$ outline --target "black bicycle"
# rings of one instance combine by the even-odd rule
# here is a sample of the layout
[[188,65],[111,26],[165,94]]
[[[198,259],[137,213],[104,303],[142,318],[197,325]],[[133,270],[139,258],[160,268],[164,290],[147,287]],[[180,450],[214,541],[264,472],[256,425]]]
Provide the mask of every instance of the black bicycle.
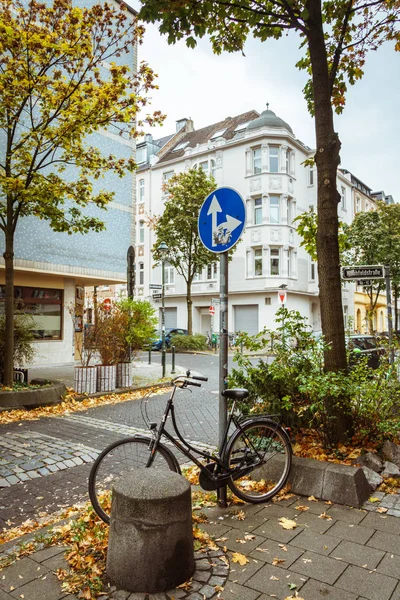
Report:
[[[97,458],[92,467],[89,478],[89,495],[95,511],[103,521],[109,524],[112,486],[119,478],[136,469],[146,467],[166,469],[181,473],[180,465],[170,446],[174,446],[189,459],[200,468],[199,482],[202,488],[208,491],[227,485],[238,498],[251,503],[260,503],[269,500],[281,490],[287,481],[291,465],[292,455],[291,443],[286,429],[282,426],[278,415],[241,416],[236,410],[236,402],[245,400],[249,394],[246,389],[228,389],[223,392],[224,397],[231,401],[223,443],[219,452],[196,447],[183,438],[177,426],[173,401],[177,388],[186,389],[190,386],[201,386],[200,381],[207,381],[208,378],[187,372],[186,375],[180,375],[171,380],[172,390],[159,424],[149,421],[147,413],[147,398],[142,398],[142,414],[150,430],[150,435],[137,434],[110,444]],[[165,427],[170,416],[176,438]],[[166,438],[166,443],[161,442],[162,438]],[[235,429],[229,434],[234,424]]]

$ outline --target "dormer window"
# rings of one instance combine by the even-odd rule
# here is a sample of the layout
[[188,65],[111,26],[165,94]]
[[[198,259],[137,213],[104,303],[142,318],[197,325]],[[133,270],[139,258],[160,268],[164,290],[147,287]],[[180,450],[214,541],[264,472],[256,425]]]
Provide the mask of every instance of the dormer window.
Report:
[[184,150],[189,144],[189,142],[187,141],[182,143],[181,143],[176,146],[173,150],[173,152],[178,152],[176,151]]
[[220,129],[213,133],[211,137],[209,138],[212,140],[216,139],[222,136],[223,134],[226,130],[226,128],[222,129]]

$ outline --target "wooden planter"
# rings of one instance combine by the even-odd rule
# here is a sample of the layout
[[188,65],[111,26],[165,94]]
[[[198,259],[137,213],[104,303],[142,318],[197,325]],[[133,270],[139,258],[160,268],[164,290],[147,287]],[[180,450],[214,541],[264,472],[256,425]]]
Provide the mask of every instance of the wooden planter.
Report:
[[104,392],[113,391],[116,387],[116,365],[97,365],[97,392]]
[[124,388],[132,386],[132,363],[128,362],[122,363],[117,364],[116,384],[117,388]]
[[96,392],[96,386],[97,366],[91,366],[87,367],[74,367],[74,391],[78,393],[85,393],[92,394]]

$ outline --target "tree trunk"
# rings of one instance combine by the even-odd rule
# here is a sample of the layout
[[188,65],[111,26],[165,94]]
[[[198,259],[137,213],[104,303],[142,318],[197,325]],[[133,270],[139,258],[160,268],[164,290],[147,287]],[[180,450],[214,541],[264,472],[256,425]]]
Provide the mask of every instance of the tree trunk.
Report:
[[191,294],[191,281],[187,281],[187,291],[186,295],[187,307],[187,325],[188,333],[189,335],[193,335],[192,311],[192,303],[193,305]]
[[14,264],[13,260],[14,256],[13,252],[14,246],[14,234],[8,225],[5,236],[6,246],[3,256],[5,260],[5,346],[3,372],[3,385],[7,386],[11,386],[13,381],[13,367],[14,345]]
[[[347,371],[347,366],[342,303],[338,235],[338,207],[340,196],[337,190],[337,169],[340,162],[339,152],[341,143],[334,129],[331,99],[331,89],[321,13],[321,0],[309,0],[307,4],[310,26],[307,33],[312,69],[315,116],[316,142],[316,152],[315,159],[318,177],[318,199],[317,208],[318,218],[317,245],[319,288],[322,328],[326,341],[330,346],[330,350],[325,353],[325,371]],[[346,439],[351,429],[351,417],[348,410],[349,400],[344,398],[338,403],[327,397],[326,404],[328,415],[328,439],[334,444]]]

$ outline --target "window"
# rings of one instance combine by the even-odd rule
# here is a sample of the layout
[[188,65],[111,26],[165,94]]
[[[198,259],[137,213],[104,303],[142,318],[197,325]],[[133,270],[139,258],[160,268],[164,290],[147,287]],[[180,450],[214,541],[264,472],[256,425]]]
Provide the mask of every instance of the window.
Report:
[[257,225],[261,225],[262,223],[262,198],[256,198],[254,201],[254,224]]
[[226,128],[222,128],[224,129],[220,129],[213,133],[210,139],[213,140],[217,138],[222,136],[222,135],[226,130]]
[[242,131],[247,128],[248,124],[252,121],[246,121],[248,122],[241,123],[235,127],[234,132],[237,132]]
[[270,251],[270,274],[273,275],[279,275],[280,273],[280,253],[279,248],[271,248]]
[[314,169],[310,168],[309,171],[309,186],[313,186],[314,184]]
[[316,268],[315,262],[312,261],[310,264],[310,278],[313,282],[315,279],[315,266]]
[[178,151],[183,150],[188,146],[189,142],[190,141],[185,141],[187,142],[180,143],[173,149],[173,153],[174,152]]
[[138,148],[137,147],[136,156],[136,160],[137,164],[145,163],[147,160],[147,149],[145,145],[144,147]]
[[356,196],[356,213],[360,212],[361,210],[361,198],[358,196]]
[[144,264],[145,263],[141,262],[139,264],[139,285],[144,285]]
[[[51,289],[27,287],[18,287],[14,287],[14,296],[16,300],[21,302],[20,308],[27,314],[31,315],[34,323],[33,333],[35,340],[60,340],[62,329],[62,311],[63,291],[58,289]],[[0,286],[0,314],[4,314],[5,286]]]
[[144,202],[145,196],[145,183],[144,179],[140,179],[139,182],[139,202]]
[[202,169],[208,175],[209,165],[208,161],[204,161],[199,163],[199,169]]
[[144,243],[144,221],[140,221],[139,224],[139,243],[142,244]]
[[175,282],[175,270],[174,268],[170,263],[166,262],[164,268],[165,285],[166,284],[174,284]]
[[217,263],[214,263],[207,265],[207,280],[216,279],[217,277]]
[[342,210],[346,210],[346,191],[345,187],[342,186],[341,189],[341,206]]
[[261,173],[261,148],[256,148],[252,150],[252,156],[253,174],[257,174]]
[[162,181],[164,187],[165,185],[174,174],[174,173],[173,169],[172,171],[164,172],[162,177]]
[[216,172],[216,161],[213,159],[210,160],[211,172],[211,176],[215,178]]
[[286,158],[285,165],[285,169],[286,173],[290,174],[290,151],[288,150],[286,151],[285,160]]
[[280,197],[277,195],[270,195],[269,199],[270,205],[270,223],[275,224],[279,223],[280,221]]
[[254,275],[257,276],[262,276],[263,272],[262,257],[262,248],[255,248],[254,251]]
[[269,171],[272,173],[277,173],[279,170],[279,148],[274,146],[270,146],[269,149]]

